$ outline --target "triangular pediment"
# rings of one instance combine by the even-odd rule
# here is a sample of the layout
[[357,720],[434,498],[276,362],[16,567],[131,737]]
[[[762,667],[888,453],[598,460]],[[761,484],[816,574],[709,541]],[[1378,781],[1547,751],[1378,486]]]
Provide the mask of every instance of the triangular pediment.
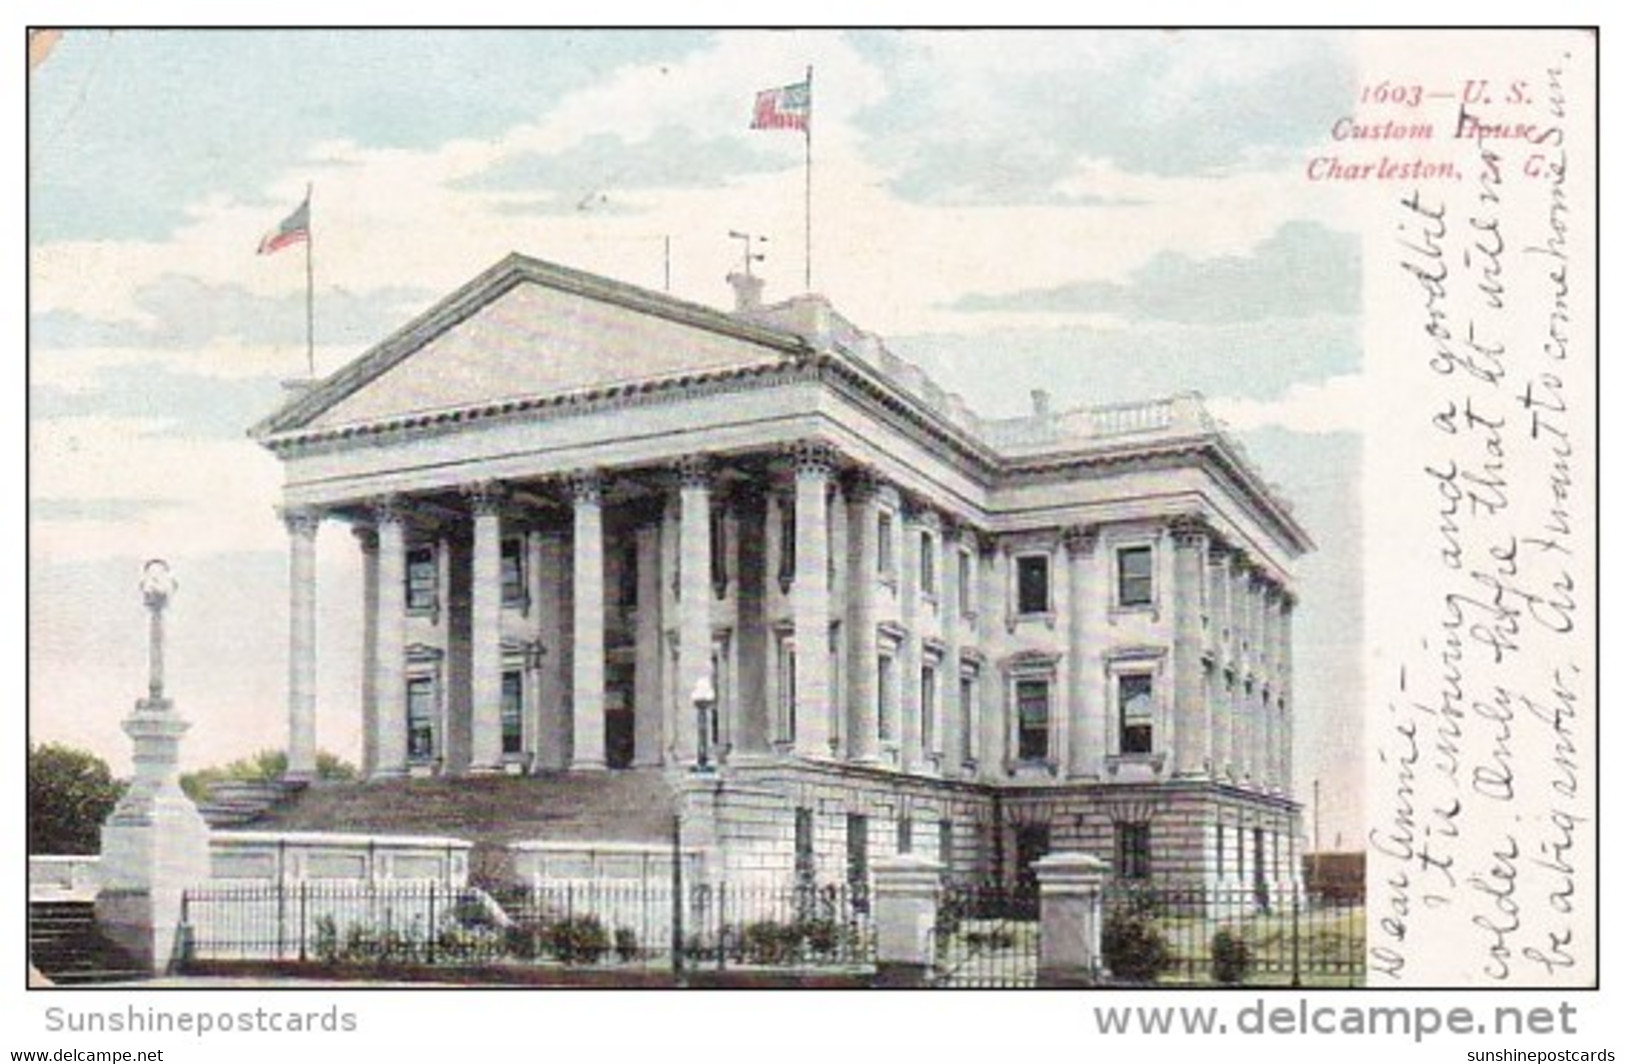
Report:
[[801,347],[797,338],[737,320],[714,310],[519,256],[510,257],[267,420],[257,430],[257,435],[369,425],[441,411],[470,409],[559,395],[585,393],[630,384],[777,364]]

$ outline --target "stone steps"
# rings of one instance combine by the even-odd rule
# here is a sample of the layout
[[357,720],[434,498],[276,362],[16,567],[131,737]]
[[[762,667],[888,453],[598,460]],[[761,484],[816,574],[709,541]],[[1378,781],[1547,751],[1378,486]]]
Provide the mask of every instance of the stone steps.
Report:
[[306,784],[280,780],[263,781],[223,780],[210,784],[206,799],[198,804],[199,811],[211,828],[232,828],[248,826],[270,811],[292,799],[305,789]]
[[387,780],[316,786],[267,811],[247,826],[262,830],[318,830],[361,833],[447,835],[489,845],[535,840],[659,843],[668,840],[675,793],[660,768],[588,773],[552,773],[523,777],[484,777]]
[[29,953],[31,963],[38,972],[56,985],[74,985],[145,979],[148,974],[103,935],[96,922],[93,902],[31,902],[29,908]]

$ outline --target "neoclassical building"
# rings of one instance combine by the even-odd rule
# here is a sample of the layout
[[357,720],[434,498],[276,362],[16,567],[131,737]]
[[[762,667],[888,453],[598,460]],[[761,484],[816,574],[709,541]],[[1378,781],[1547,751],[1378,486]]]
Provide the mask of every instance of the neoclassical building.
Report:
[[253,431],[285,466],[284,510],[291,552],[290,767],[308,775],[315,764],[316,540],[320,528],[348,527],[364,565],[364,766],[367,776],[661,772],[715,865],[726,873],[856,879],[873,856],[906,849],[937,856],[957,874],[1020,880],[1047,849],[1086,849],[1112,862],[1119,874],[1278,891],[1296,881],[1298,808],[1292,794],[1292,565],[1312,544],[1287,507],[1192,395],[1111,407],[1055,410],[1039,391],[1027,416],[989,421],[812,295],[763,306],[759,280],[737,276],[731,314],[517,255],[498,264],[338,372],[302,391]]

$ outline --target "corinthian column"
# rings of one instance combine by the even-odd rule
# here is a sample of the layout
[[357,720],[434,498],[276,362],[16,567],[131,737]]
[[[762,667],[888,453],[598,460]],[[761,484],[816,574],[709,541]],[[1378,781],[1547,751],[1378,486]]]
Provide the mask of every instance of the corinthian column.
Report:
[[316,584],[315,543],[320,521],[320,513],[311,509],[286,509],[281,512],[290,543],[290,619],[288,705],[289,733],[286,777],[291,780],[311,780],[316,775]]
[[573,626],[572,725],[573,731],[572,770],[601,770],[605,768],[604,670],[605,654],[603,530],[601,504],[602,480],[596,471],[586,471],[572,476],[570,484],[574,515],[573,560]]
[[1211,745],[1202,669],[1202,639],[1200,598],[1209,540],[1206,526],[1199,521],[1187,519],[1176,522],[1171,530],[1175,549],[1173,590],[1174,624],[1173,663],[1175,729],[1172,770],[1177,777],[1203,774],[1211,762]]
[[362,554],[363,592],[363,653],[361,687],[362,731],[362,778],[370,778],[376,770],[378,762],[377,651],[379,593],[379,551],[377,529],[368,525],[351,528]]
[[1089,661],[1089,632],[1103,630],[1105,596],[1099,593],[1091,594],[1090,570],[1097,564],[1098,527],[1091,525],[1079,525],[1064,530],[1063,540],[1068,560],[1068,593],[1067,656],[1069,741],[1067,776],[1100,778],[1106,751],[1107,708],[1104,704],[1089,706],[1088,690],[1097,673],[1097,667]]
[[795,751],[802,756],[826,757],[830,755],[829,639],[830,603],[828,576],[828,488],[835,457],[831,448],[816,442],[794,444],[790,452],[795,464],[796,502],[796,554],[792,609],[796,646],[796,716]]
[[855,762],[873,764],[879,761],[877,692],[876,687],[877,650],[874,593],[877,572],[876,505],[878,482],[865,472],[854,476],[848,487],[848,546],[850,571],[847,583],[848,691],[847,755]]
[[378,584],[377,629],[375,638],[376,670],[375,690],[376,694],[377,760],[375,775],[384,777],[405,775],[407,765],[407,744],[405,650],[405,596],[406,550],[403,520],[397,499],[390,497],[379,502],[373,509],[378,538]]
[[500,484],[486,482],[472,486],[465,492],[473,515],[474,536],[472,569],[471,622],[471,772],[482,773],[499,771],[502,763],[501,720],[501,622],[502,600],[501,573],[501,507],[503,492]]
[[701,679],[711,677],[711,648],[710,603],[711,542],[710,527],[712,469],[708,460],[701,456],[691,456],[680,461],[675,468],[679,486],[678,566],[679,570],[678,634],[679,650],[675,716],[675,755],[680,766],[694,763],[698,752],[698,728],[692,695]]

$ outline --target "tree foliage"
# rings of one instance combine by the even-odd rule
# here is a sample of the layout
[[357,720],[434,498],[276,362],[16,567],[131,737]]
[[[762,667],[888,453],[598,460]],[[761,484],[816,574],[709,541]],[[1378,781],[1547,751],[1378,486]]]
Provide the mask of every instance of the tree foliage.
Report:
[[89,752],[64,745],[47,743],[30,746],[28,760],[28,847],[31,854],[86,855],[100,852],[100,828],[124,792],[125,784],[114,779],[106,762]]
[[[222,766],[214,766],[183,774],[180,781],[183,790],[195,801],[204,800],[211,784],[223,781],[269,782],[281,779],[287,770],[287,753],[279,749],[264,749],[249,757],[238,759]],[[350,763],[327,751],[319,751],[317,755],[316,774],[318,779],[346,781],[357,778],[357,770]]]

